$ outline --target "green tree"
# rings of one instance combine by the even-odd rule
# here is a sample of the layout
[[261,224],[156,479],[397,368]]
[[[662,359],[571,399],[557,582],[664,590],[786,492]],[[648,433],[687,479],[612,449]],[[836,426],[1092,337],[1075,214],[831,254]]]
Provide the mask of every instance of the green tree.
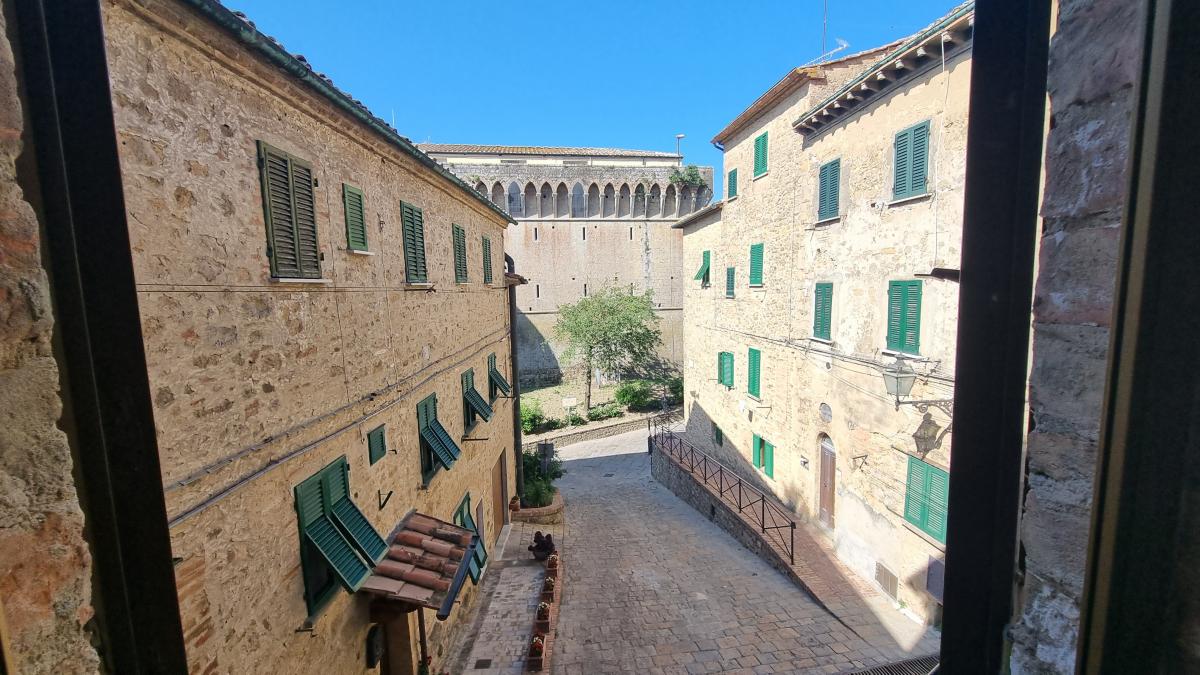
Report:
[[661,332],[658,326],[659,318],[654,314],[651,290],[639,296],[613,287],[608,287],[573,304],[561,306],[555,330],[557,337],[565,342],[564,361],[576,363],[585,370],[585,412],[591,408],[593,372],[598,368],[607,372],[632,371],[642,368],[655,360],[655,350],[661,343]]

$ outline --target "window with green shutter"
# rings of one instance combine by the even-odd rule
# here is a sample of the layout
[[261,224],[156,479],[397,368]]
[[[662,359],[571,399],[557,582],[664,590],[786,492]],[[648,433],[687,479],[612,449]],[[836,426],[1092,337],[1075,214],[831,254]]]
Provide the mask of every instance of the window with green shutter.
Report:
[[893,199],[897,200],[927,194],[927,185],[929,130],[930,126],[928,120],[896,133],[894,140],[894,168]]
[[436,395],[431,395],[417,404],[421,472],[424,483],[428,484],[437,471],[443,468],[449,470],[461,455],[461,450],[438,419]]
[[948,472],[913,457],[909,457],[904,513],[906,520],[938,541],[945,544],[948,496]]
[[768,132],[765,131],[754,139],[754,176],[757,177],[767,172],[768,166]]
[[468,283],[468,272],[465,231],[461,226],[456,224],[452,226],[453,247],[455,278],[456,283]]
[[731,389],[734,385],[734,375],[733,354],[730,352],[720,352],[718,355],[718,383],[724,385],[727,389]]
[[735,298],[735,267],[727,267],[726,272],[726,289],[725,296],[728,298]]
[[756,433],[752,438],[752,462],[754,467],[760,470],[769,477],[773,478],[773,456],[774,446]]
[[498,398],[498,394],[502,392],[506,396],[510,395],[512,390],[511,386],[504,376],[497,367],[497,361],[495,353],[488,356],[489,399],[492,403]]
[[706,250],[702,252],[702,263],[696,274],[694,276],[694,280],[700,280],[702,283],[702,287],[708,287],[710,280],[710,268],[711,256],[710,251]]
[[754,287],[763,286],[764,243],[757,243],[750,246],[749,275],[749,282],[750,286]]
[[922,282],[918,280],[889,282],[888,299],[887,348],[894,351],[918,354],[919,348]]
[[260,176],[268,238],[268,254],[272,276],[278,278],[321,278],[320,254],[315,217],[315,202],[312,165],[260,141],[258,145]]
[[761,353],[758,349],[752,348],[748,348],[748,393],[755,398],[760,398],[760,379]]
[[470,429],[475,423],[477,417],[482,418],[485,422],[490,421],[493,414],[493,409],[483,398],[479,393],[474,384],[474,370],[470,369],[461,374],[461,379],[463,398],[464,420],[464,429]]
[[824,220],[833,218],[839,215],[840,181],[840,159],[835,159],[821,166],[819,172],[818,220]]
[[[473,583],[477,584],[485,567],[488,558],[485,545],[482,536],[479,536],[472,558],[468,561],[469,566],[468,573]],[[470,496],[468,492],[454,513],[453,522],[457,525],[480,535],[471,510]]]
[[831,340],[831,324],[833,283],[816,283],[814,294],[814,312],[813,337],[825,340]]
[[403,243],[406,271],[406,282],[411,283],[428,283],[424,235],[423,210],[401,201],[401,209],[403,236]]
[[368,247],[365,217],[365,203],[362,191],[348,184],[343,183],[343,199],[348,249],[355,251],[367,251]]
[[738,186],[737,181],[737,168],[729,169],[727,181],[728,185],[726,199],[731,199],[737,197],[738,193],[737,190]]
[[483,282],[489,285],[493,283],[493,275],[492,258],[491,241],[489,237],[485,236],[482,239],[483,267]]
[[385,426],[382,425],[368,432],[367,439],[370,464],[374,464],[384,457],[386,453],[386,447]]
[[358,590],[369,575],[372,565],[383,558],[387,550],[386,543],[350,498],[348,479],[349,466],[344,455],[294,488],[295,504],[300,537],[302,570],[305,582],[305,597],[310,615],[314,614],[332,597],[338,583],[351,592]]

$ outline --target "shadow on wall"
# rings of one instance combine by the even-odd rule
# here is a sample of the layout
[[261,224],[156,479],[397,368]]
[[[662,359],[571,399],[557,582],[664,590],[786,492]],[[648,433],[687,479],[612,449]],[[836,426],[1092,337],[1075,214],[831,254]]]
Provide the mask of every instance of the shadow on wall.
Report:
[[550,344],[551,335],[547,335],[524,314],[519,312],[516,315],[515,334],[518,352],[518,363],[520,371],[516,375],[521,387],[536,387],[556,384],[562,381],[563,370],[558,358]]

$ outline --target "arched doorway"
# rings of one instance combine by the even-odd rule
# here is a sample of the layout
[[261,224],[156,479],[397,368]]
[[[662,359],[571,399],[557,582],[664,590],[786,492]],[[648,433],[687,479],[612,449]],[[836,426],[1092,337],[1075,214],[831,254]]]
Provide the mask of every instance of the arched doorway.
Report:
[[820,465],[819,518],[822,525],[832,529],[835,521],[834,512],[836,465],[836,454],[833,442],[828,436],[821,434],[820,439]]

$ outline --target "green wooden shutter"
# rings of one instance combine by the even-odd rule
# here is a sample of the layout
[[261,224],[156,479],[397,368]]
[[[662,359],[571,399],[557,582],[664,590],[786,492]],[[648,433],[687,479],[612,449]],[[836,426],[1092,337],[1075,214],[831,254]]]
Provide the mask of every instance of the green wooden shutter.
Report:
[[[350,592],[356,591],[370,574],[370,569],[331,517],[335,496],[329,493],[336,482],[332,478],[343,471],[345,459],[341,458],[303,482],[294,489],[298,519],[302,538],[314,547],[326,561],[340,583]],[[344,495],[345,491],[338,483],[337,490]]]
[[362,191],[348,184],[343,184],[343,198],[347,239],[347,245],[349,249],[359,251],[368,251],[368,246],[365,219],[365,205]]
[[920,280],[905,282],[904,291],[904,324],[900,348],[906,352],[915,354],[919,353],[919,345],[921,306],[922,284]]
[[908,473],[907,477],[904,515],[906,520],[919,528],[924,529],[927,498],[926,494],[927,472],[929,465],[911,456],[908,459]]
[[[511,392],[511,386],[503,375],[498,369],[496,365],[496,357],[493,353],[489,358],[488,362],[489,366],[489,381],[496,389],[508,396]],[[495,398],[494,392],[492,397]]]
[[406,282],[411,283],[424,283],[428,281],[424,238],[423,215],[422,210],[410,204],[401,201],[403,238],[406,272]]
[[348,480],[349,468],[344,456],[336,464],[325,471],[324,481],[330,488],[330,503],[327,508],[327,512],[349,540],[366,559],[372,562],[377,562],[383,558],[388,548],[386,543],[350,498]]
[[707,285],[709,276],[710,260],[710,251],[706,250],[702,252],[702,263],[696,274],[694,276],[694,280],[701,280],[703,285]]
[[735,267],[727,267],[726,272],[726,298],[733,298],[735,289]]
[[749,348],[748,353],[748,393],[756,398],[760,396],[760,376],[761,354],[759,349]]
[[268,248],[272,275],[281,278],[320,278],[320,256],[315,217],[315,200],[313,192],[313,175],[311,165],[264,143],[258,144],[265,218],[268,232]]
[[[481,575],[481,570],[486,563],[487,557],[486,549],[482,537],[479,537],[473,556],[468,562],[468,573],[473,583],[477,583]],[[469,530],[478,535],[478,529],[471,512],[470,503],[470,494],[468,493],[454,513],[453,522],[457,525]]]
[[455,277],[456,283],[466,283],[468,280],[468,272],[466,248],[465,232],[461,226],[457,225],[452,225],[453,239],[453,246]]
[[761,286],[763,282],[764,243],[757,243],[750,246],[750,259],[749,284],[752,286]]
[[839,214],[840,184],[840,158],[820,166],[819,174],[818,220],[823,220],[835,217]]
[[832,283],[816,283],[814,294],[814,313],[813,336],[825,340],[831,340]]
[[484,236],[482,239],[483,263],[483,282],[486,284],[493,284],[493,279],[492,254],[491,247],[491,242],[489,237]]
[[905,198],[911,194],[911,130],[907,129],[896,134],[894,140],[894,164],[893,199]]
[[768,166],[768,132],[764,131],[762,134],[755,138],[754,145],[754,174],[756,177],[766,173]]
[[385,427],[382,425],[368,432],[367,438],[370,464],[374,464],[384,457],[386,453],[386,446]]
[[909,178],[909,194],[913,196],[925,194],[927,190],[928,156],[929,122],[927,121],[912,127],[909,132],[911,147]]
[[727,200],[737,196],[737,168],[732,168],[728,173]]
[[300,273],[303,278],[320,278],[320,256],[315,215],[315,199],[313,191],[313,176],[311,166],[292,157],[293,184],[297,239],[297,247],[300,265]]
[[774,445],[764,440],[763,438],[763,469],[765,474],[769,477],[773,478],[773,457]]
[[466,426],[470,426],[474,421],[475,416],[482,417],[485,422],[490,420],[494,411],[478,392],[474,385],[473,368],[462,374],[462,383]]
[[903,282],[891,281],[888,288],[887,348],[896,351],[902,350],[903,341],[904,291]]
[[928,486],[926,491],[928,502],[925,531],[940,542],[945,543],[948,499],[948,473],[936,467],[930,466],[927,472]]
[[754,467],[758,468],[762,466],[761,438],[756,433],[752,437],[752,462]]

